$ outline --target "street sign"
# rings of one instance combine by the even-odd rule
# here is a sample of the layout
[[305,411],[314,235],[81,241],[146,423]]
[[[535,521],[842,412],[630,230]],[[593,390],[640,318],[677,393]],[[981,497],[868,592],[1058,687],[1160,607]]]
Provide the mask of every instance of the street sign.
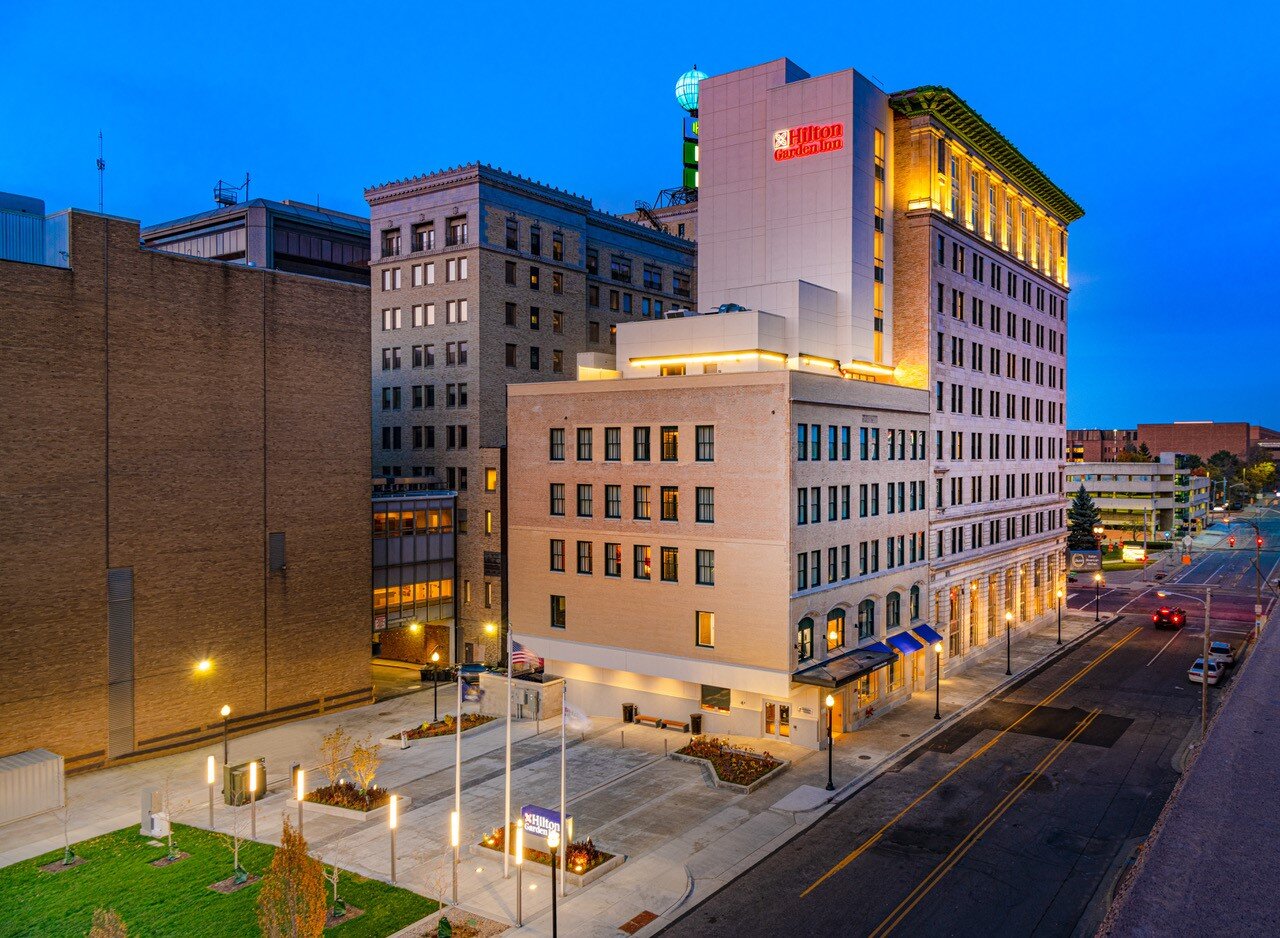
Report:
[[1101,550],[1068,550],[1067,555],[1068,567],[1073,572],[1081,572],[1096,571],[1101,569]]

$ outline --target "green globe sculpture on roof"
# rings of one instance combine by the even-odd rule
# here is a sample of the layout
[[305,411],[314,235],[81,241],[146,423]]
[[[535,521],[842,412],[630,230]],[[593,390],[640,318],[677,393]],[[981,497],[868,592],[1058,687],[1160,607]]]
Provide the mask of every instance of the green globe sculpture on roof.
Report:
[[693,68],[679,77],[675,86],[675,92],[677,101],[682,108],[692,114],[697,112],[699,100],[699,86],[701,81],[709,76],[698,70],[696,64]]

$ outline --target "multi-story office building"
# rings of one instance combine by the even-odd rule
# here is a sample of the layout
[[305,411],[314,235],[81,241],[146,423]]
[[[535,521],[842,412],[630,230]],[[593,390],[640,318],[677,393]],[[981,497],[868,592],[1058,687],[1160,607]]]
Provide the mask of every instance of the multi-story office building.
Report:
[[578,353],[612,351],[618,323],[654,317],[694,301],[694,243],[599,211],[588,200],[484,165],[471,165],[368,189],[374,253],[372,298],[373,472],[379,476],[438,483],[457,492],[459,660],[480,660],[492,647],[492,624],[503,622],[503,462],[506,439],[506,387],[509,382],[571,378]]
[[1068,429],[1066,433],[1067,462],[1104,462],[1113,461],[1123,452],[1132,447],[1136,450],[1138,443],[1136,430],[1120,429]]
[[894,306],[899,316],[892,343],[900,381],[931,392],[931,617],[947,635],[952,660],[1004,632],[1006,613],[1022,624],[1048,608],[1059,581],[1065,537],[1064,468],[1068,270],[1067,227],[1084,213],[1080,207],[963,100],[946,88],[922,87],[891,96],[894,119]]
[[1188,467],[1186,455],[1165,452],[1155,462],[1127,462],[1101,461],[1073,464],[1067,468],[1066,484],[1069,495],[1083,485],[1099,509],[1106,538],[1115,540],[1144,539],[1153,540],[1195,533],[1206,527],[1212,483],[1208,477],[1195,475]]
[[[666,717],[698,691],[716,729],[766,732],[784,702],[801,741],[813,742],[821,721],[813,686],[835,689],[843,727],[924,685],[933,674],[922,646],[937,641],[953,664],[1003,632],[1006,612],[1020,625],[1048,607],[1062,569],[1067,226],[1081,210],[953,93],[937,88],[887,95],[852,69],[813,78],[788,60],[703,80],[700,95],[699,295],[711,314],[623,327],[615,361],[582,360],[579,375],[620,380],[512,390],[513,459],[535,488],[545,484],[551,494],[524,491],[511,525],[518,574],[513,596],[513,626],[591,701],[644,692]],[[709,466],[648,467],[629,460],[556,464],[556,433],[621,436],[645,428],[711,434],[746,493],[700,483],[725,471]],[[602,516],[558,517],[556,484],[570,504],[584,485],[589,506],[613,476],[618,487],[716,488],[715,526]],[[598,541],[606,561],[649,546],[715,553],[715,590],[692,584],[613,583],[593,572]],[[894,516],[864,513],[862,493],[896,484]],[[839,623],[846,607],[864,623],[855,637],[830,627],[814,642],[814,625]],[[874,453],[876,430],[894,442],[895,463],[863,457],[863,438]],[[888,537],[894,544],[894,569],[875,570],[875,545]],[[722,578],[750,598],[740,605],[717,596]],[[824,522],[812,526],[815,482]],[[711,649],[695,641],[708,626],[716,637]],[[575,550],[583,550],[587,570],[574,575]],[[786,557],[787,583],[770,573]],[[856,454],[845,461],[846,427]],[[771,538],[753,529],[766,516]],[[846,489],[858,511],[843,512]],[[782,426],[792,442],[781,453]]]
[[372,631],[382,659],[426,665],[434,652],[448,661],[454,637],[454,599],[456,592],[456,531],[454,522],[456,493],[445,491],[382,491],[375,491],[372,502]]
[[0,669],[0,755],[42,747],[63,755],[72,770],[194,746],[220,736],[220,707],[230,705],[233,733],[370,700],[369,640],[368,287],[141,249],[138,222],[72,210],[49,217],[43,228],[54,266],[0,260],[0,375],[6,403],[0,423],[0,627],[6,651]]
[[254,200],[228,205],[141,229],[142,245],[160,251],[369,285],[369,222],[365,218],[295,201]]

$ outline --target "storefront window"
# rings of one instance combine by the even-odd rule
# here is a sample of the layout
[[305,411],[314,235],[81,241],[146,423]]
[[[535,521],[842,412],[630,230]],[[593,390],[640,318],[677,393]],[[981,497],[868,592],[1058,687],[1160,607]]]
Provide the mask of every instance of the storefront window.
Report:
[[701,709],[705,711],[726,714],[730,713],[731,693],[730,689],[708,685],[701,685]]

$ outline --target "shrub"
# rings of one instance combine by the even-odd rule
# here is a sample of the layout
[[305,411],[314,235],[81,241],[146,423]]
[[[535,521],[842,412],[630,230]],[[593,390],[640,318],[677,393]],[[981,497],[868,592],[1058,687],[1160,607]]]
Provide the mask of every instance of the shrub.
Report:
[[746,747],[730,747],[726,741],[715,737],[695,738],[677,753],[703,759],[710,762],[718,778],[731,784],[748,785],[758,780],[781,765],[780,761],[772,757],[768,751],[758,754]]
[[369,745],[368,737],[355,743],[351,751],[349,761],[356,784],[362,792],[368,791],[372,785],[380,762],[379,750],[380,744]]
[[332,731],[324,736],[320,745],[321,765],[330,786],[334,785],[338,780],[349,758],[351,739],[342,726],[339,725]]
[[285,815],[280,847],[274,854],[270,868],[264,875],[257,901],[259,924],[265,938],[321,938],[328,912],[322,864],[308,854],[306,841]]
[[[442,720],[435,723],[425,722],[418,727],[408,730],[405,735],[411,739],[423,739],[452,734],[456,732],[456,725],[453,715],[448,715]],[[463,714],[461,730],[464,732],[492,721],[495,717],[479,714]]]
[[363,791],[356,786],[341,781],[336,784],[321,787],[308,792],[305,801],[360,811],[368,811],[381,807],[390,801],[390,792],[375,785]]

